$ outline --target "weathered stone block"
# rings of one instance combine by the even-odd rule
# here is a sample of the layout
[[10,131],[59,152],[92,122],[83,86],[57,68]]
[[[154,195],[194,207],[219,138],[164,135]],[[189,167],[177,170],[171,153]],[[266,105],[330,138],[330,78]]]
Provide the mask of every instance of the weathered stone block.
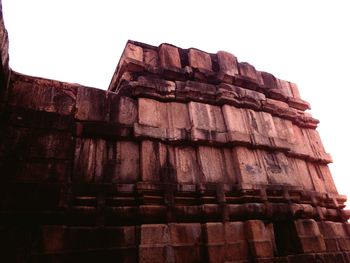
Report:
[[170,235],[168,226],[163,224],[143,224],[145,225],[141,225],[141,231],[140,244],[145,245],[157,245],[168,244],[170,240]]
[[275,126],[278,138],[280,138],[288,141],[289,142],[293,142],[294,134],[293,123],[289,120],[284,119],[276,116],[273,116],[273,118],[274,126]]
[[266,151],[261,151],[262,160],[267,174],[269,184],[276,185],[283,185],[296,186],[299,184],[298,183],[293,176],[292,178],[289,174],[289,165],[288,158],[283,154],[285,153],[276,152],[274,153]]
[[142,47],[129,43],[128,42],[123,52],[123,57],[125,57],[133,59],[139,61],[143,62],[143,51]]
[[326,153],[319,134],[316,130],[312,129],[305,129],[306,136],[305,136],[308,140],[309,145],[310,143],[310,148],[312,149],[313,153],[313,155],[317,158],[322,158]]
[[249,79],[259,84],[263,84],[262,78],[260,74],[256,71],[255,67],[246,62],[240,62],[238,63],[239,73],[240,75]]
[[189,49],[188,53],[189,63],[190,66],[196,68],[200,68],[208,70],[212,70],[212,64],[210,54],[204,52],[196,49]]
[[248,259],[248,248],[247,243],[245,239],[244,228],[244,222],[229,222],[224,224],[220,223],[206,223],[204,226],[207,243],[209,262],[217,263],[222,262],[233,262]]
[[301,157],[308,158],[312,157],[314,155],[313,154],[310,143],[307,136],[307,130],[296,125],[293,125],[293,132],[294,138],[293,136],[292,142],[294,145],[292,148],[292,152]]
[[225,172],[223,169],[223,166],[224,162],[222,153],[220,149],[212,147],[199,146],[198,149],[199,160],[200,162],[202,172],[204,176],[204,178],[203,178],[205,182],[222,182],[226,179]]
[[263,110],[271,113],[278,116],[286,116],[287,113],[285,112],[289,110],[289,105],[286,103],[278,100],[266,98],[266,100],[264,101],[262,101],[262,108]]
[[172,129],[177,128],[189,128],[190,126],[189,116],[188,109],[186,104],[174,102],[166,103],[159,102],[155,100],[143,98],[139,98],[139,106],[138,115],[139,123],[142,124],[154,127],[160,127]]
[[267,176],[263,166],[260,159],[260,150],[252,150],[241,146],[237,146],[232,149],[233,152],[234,164],[237,170],[238,182],[244,185],[256,185],[267,184]]
[[159,59],[158,52],[156,50],[144,48],[143,53],[144,63],[152,67],[157,67],[159,64]]
[[248,134],[248,128],[246,125],[244,114],[244,109],[243,109],[228,105],[223,105],[222,110],[226,126],[228,131],[237,132],[239,132],[243,134]]
[[295,182],[297,182],[299,186],[306,190],[314,190],[314,189],[308,169],[307,164],[305,160],[294,158],[288,158],[288,160],[289,166],[287,171],[288,171],[289,176],[294,178]]
[[292,90],[291,92],[290,84],[289,82],[284,80],[278,79],[278,88],[281,90],[282,94],[288,97],[293,97]]
[[[65,84],[51,80],[39,79],[27,76],[16,74],[13,75],[14,80],[12,84],[12,91],[9,100],[9,105],[41,111],[54,112],[63,115],[69,115],[74,113],[78,85],[73,85]],[[85,86],[84,89],[88,89]]]
[[249,133],[251,137],[251,141],[254,146],[261,147],[269,147],[271,144],[269,137],[275,137],[276,133],[274,125],[271,117],[272,116],[267,113],[257,112],[249,109],[245,109],[244,112],[245,120],[247,128],[248,126]]
[[325,184],[325,181],[321,171],[319,167],[319,165],[312,163],[307,163],[309,171],[310,176],[313,184],[314,185],[318,192],[322,192],[325,193],[327,192]]
[[248,244],[246,240],[244,224],[244,222],[229,222],[224,224],[226,245],[227,249],[226,250],[226,261],[243,260],[247,260],[249,251],[248,250]]
[[262,222],[264,221],[256,220],[249,220],[245,222],[245,228],[250,250],[254,257],[259,258],[269,257],[273,257],[274,251],[273,243],[272,242],[272,238],[273,236],[270,229]]
[[105,174],[104,178],[109,182],[125,183],[130,182],[136,182],[139,178],[139,171],[140,173],[139,164],[139,145],[137,142],[127,141],[117,141],[119,142],[109,144],[108,147],[106,166],[104,170]]
[[42,232],[42,250],[46,252],[60,251],[64,250],[66,244],[65,243],[65,237],[67,229],[67,227],[62,225],[51,225],[53,226],[46,225],[48,226],[43,226],[41,230]]
[[108,119],[107,113],[108,107],[107,108],[106,98],[107,94],[106,91],[101,90],[92,88],[80,87],[78,90],[76,108],[75,118],[79,120],[88,121],[107,121]]
[[178,146],[180,147],[175,147],[175,154],[176,170],[177,182],[180,183],[197,183],[201,181],[200,170],[197,159],[196,151],[193,147],[183,146]]
[[258,112],[259,120],[258,124],[259,130],[260,133],[270,137],[277,137],[277,131],[273,121],[272,115],[268,113],[261,111],[262,112]]
[[157,142],[144,140],[141,144],[141,172],[143,181],[154,181],[158,182],[166,180],[167,172],[166,168],[167,166],[166,164],[167,150],[165,145],[161,143]]
[[338,193],[337,189],[335,185],[334,181],[329,168],[327,165],[323,164],[319,164],[318,166],[321,174],[324,181],[325,186],[328,193]]
[[167,127],[168,120],[167,117],[167,113],[166,104],[164,103],[159,102],[155,100],[145,98],[141,98],[137,100],[139,105],[138,114],[139,114],[138,119],[140,124],[142,124],[154,127]]
[[117,123],[123,125],[131,126],[136,122],[137,118],[137,101],[131,98],[125,96],[121,96],[115,95],[115,98],[111,99],[111,95],[109,94],[108,93],[110,104],[110,122],[115,123]]
[[169,224],[170,240],[170,244],[172,245],[174,252],[174,262],[200,262],[204,260],[201,253],[200,249],[202,237],[201,226],[199,223],[175,223],[173,224]]
[[73,177],[75,182],[82,182],[86,183],[91,182],[101,182],[103,181],[105,165],[107,160],[107,150],[106,141],[101,139],[77,139],[76,142],[75,156],[74,165],[74,173]]
[[278,87],[278,82],[274,75],[271,74],[266,72],[261,72],[260,71],[263,82],[265,88],[269,90],[270,89],[277,89]]
[[33,133],[31,139],[32,141],[27,143],[29,144],[28,151],[28,158],[37,158],[50,159],[48,158],[57,159],[71,159],[72,157],[73,144],[74,142],[72,135],[69,133],[55,133],[57,132],[52,133],[46,132],[48,133]]
[[141,225],[141,233],[139,249],[139,262],[146,263],[150,263],[157,262],[161,263],[170,262],[174,262],[174,254],[173,249],[169,246],[170,238],[169,229],[167,225],[154,224],[152,225]]
[[322,235],[323,235],[326,246],[327,251],[333,251],[350,250],[350,240],[348,236],[347,238],[346,230],[344,227],[344,223],[328,221],[324,221],[326,222],[318,222],[318,226],[320,230]]
[[172,46],[167,44],[162,44],[159,48],[159,54],[160,66],[164,68],[172,68],[170,67],[177,68],[181,68],[181,64],[180,55],[177,47]]
[[289,82],[290,83],[290,87],[292,95],[294,98],[301,99],[301,98],[297,84]]
[[326,247],[325,242],[317,224],[313,219],[306,219],[304,220],[297,220],[296,219],[295,224],[299,238],[301,243],[302,249],[304,253],[314,253],[326,251]]
[[188,104],[191,123],[195,128],[197,128],[207,130],[211,130],[221,132],[225,132],[226,128],[221,109],[219,106],[215,106],[207,104],[199,103],[195,102],[191,102]]
[[222,223],[206,223],[204,226],[207,243],[208,257],[209,262],[225,262],[225,243],[224,228]]
[[222,72],[228,75],[233,76],[237,75],[238,73],[238,67],[237,58],[233,55],[227,52],[223,51],[218,51],[220,52],[217,52],[218,61],[220,69],[220,72]]

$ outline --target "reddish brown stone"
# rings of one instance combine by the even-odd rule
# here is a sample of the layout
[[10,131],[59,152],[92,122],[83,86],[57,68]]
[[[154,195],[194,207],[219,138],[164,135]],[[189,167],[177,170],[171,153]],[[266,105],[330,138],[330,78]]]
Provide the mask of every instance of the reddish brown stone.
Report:
[[157,98],[160,94],[167,98],[174,98],[175,87],[175,83],[173,81],[169,81],[156,78],[141,76],[137,78],[137,82],[135,84],[136,87],[141,87],[140,91],[135,95],[142,94],[144,93],[140,93],[145,91],[145,89],[149,89],[154,93],[158,93],[159,95],[151,94]]
[[209,54],[199,50],[195,49],[189,49],[188,53],[189,63],[190,66],[196,68],[200,68],[208,70],[212,70],[212,65],[211,58]]
[[174,67],[175,68],[181,68],[181,62],[179,53],[178,48],[175,47],[167,44],[162,44],[159,48],[159,55],[160,63],[161,67],[168,68]]
[[263,158],[262,160],[267,174],[268,181],[270,184],[277,185],[281,185],[298,186],[299,182],[295,180],[297,179],[293,177],[291,177],[288,173],[288,169],[289,165],[288,158],[282,153],[274,153],[262,151],[261,153]]
[[128,141],[118,141],[117,143],[110,145],[108,153],[107,166],[105,172],[106,173],[105,177],[111,178],[112,182],[122,183],[135,182],[139,179],[139,144],[134,142]]
[[303,160],[295,158],[288,158],[288,161],[289,165],[288,170],[289,176],[293,177],[295,181],[300,186],[305,190],[314,190],[314,187],[308,170],[307,163]]
[[247,186],[267,184],[267,176],[261,163],[260,158],[260,154],[259,150],[252,150],[244,147],[238,146],[233,149],[233,153],[235,166],[237,170],[238,180],[242,185]]
[[112,98],[109,99],[110,103],[110,122],[114,123],[114,122],[122,125],[126,125],[131,126],[136,122],[137,118],[137,101],[128,97],[124,96],[118,96],[118,97],[111,99]]
[[161,181],[162,174],[160,173],[162,172],[161,168],[164,167],[166,160],[166,146],[160,143],[151,141],[142,141],[141,148],[141,156],[140,154],[141,161],[140,166],[141,164],[141,173],[143,181]]
[[316,222],[312,219],[308,219],[304,220],[296,220],[295,223],[298,234],[299,240],[300,240],[303,252],[308,253],[312,253],[325,251],[326,247],[324,239],[320,232],[320,231]]
[[9,100],[9,105],[31,109],[39,111],[54,112],[63,115],[71,115],[74,111],[77,91],[77,85],[71,85],[51,80],[41,79],[23,75],[17,73],[12,76],[13,79],[11,96]]
[[[169,224],[170,239],[170,243],[173,248],[174,254],[174,262],[200,262],[203,260],[200,248],[201,244],[202,237],[201,228],[201,224],[197,223],[175,223],[173,224]],[[168,260],[172,260],[169,257]]]
[[277,132],[277,136],[282,139],[284,139],[290,142],[292,142],[294,137],[294,131],[292,122],[290,120],[286,120],[279,117],[273,116],[273,119],[275,127]]
[[[203,173],[204,177],[203,180],[206,182],[221,182],[225,181],[226,174],[223,170],[224,160],[223,161],[223,156],[221,150],[213,147],[206,147],[200,146],[198,149],[199,161],[201,165],[201,169]],[[234,177],[234,175],[232,176],[230,177]]]
[[238,74],[238,67],[237,58],[233,55],[227,52],[223,51],[218,51],[220,52],[217,52],[218,61],[220,69],[220,73],[221,72],[230,76],[234,76]]
[[328,166],[324,164],[323,164],[318,165],[318,166],[322,175],[321,177],[323,178],[326,189],[328,193],[338,193],[335,184]]
[[144,62],[148,65],[149,65],[153,67],[157,67],[159,64],[159,59],[157,51],[152,49],[145,49],[143,50],[143,54]]
[[289,82],[284,80],[279,79],[277,80],[278,82],[278,88],[281,90],[282,94],[288,97],[293,97],[292,90],[291,92],[290,84]]
[[273,257],[274,251],[273,252],[274,247],[272,242],[273,236],[269,227],[265,226],[263,222],[259,220],[250,220],[245,223],[245,227],[248,241],[250,249],[254,257],[258,258]]
[[224,122],[222,113],[220,107],[211,105],[193,102],[190,102],[188,105],[192,125],[197,128],[222,132],[226,131],[225,123]]
[[228,140],[233,142],[244,143],[250,143],[250,136],[248,130],[246,126],[244,114],[244,110],[239,108],[233,107],[235,106],[224,105],[222,108],[223,114],[228,132]]
[[239,73],[240,75],[249,79],[259,84],[263,84],[263,81],[261,75],[256,71],[255,67],[246,62],[240,62],[238,63]]
[[301,99],[301,98],[297,84],[289,82],[291,91],[292,93],[292,95],[294,98]]
[[143,60],[143,51],[142,47],[129,43],[128,42],[124,50],[123,55],[125,57],[140,61],[142,62]]
[[82,87],[78,89],[76,111],[75,118],[79,120],[90,121],[107,121],[107,111],[108,109],[106,103],[106,92],[98,89],[88,88]]
[[176,98],[182,101],[189,101],[194,100],[191,98],[195,98],[195,101],[201,101],[206,102],[211,101],[216,99],[216,87],[213,85],[205,83],[192,81],[181,82],[177,81],[176,84]]
[[167,258],[172,258],[174,257],[172,248],[167,246],[170,240],[169,230],[167,225],[160,225],[157,224],[153,225],[141,225],[141,240],[139,248],[139,262],[145,263],[158,262],[160,263],[167,262]]
[[105,140],[97,139],[78,139],[76,145],[74,165],[74,179],[78,182],[86,182],[84,183],[93,182],[103,182],[104,170],[107,159],[107,149]]
[[267,89],[277,89],[278,87],[278,81],[275,77],[275,76],[269,73],[265,72],[260,72],[263,80],[264,87]]
[[[305,111],[310,105],[301,99],[295,84],[277,79],[271,74],[258,71],[248,63],[238,63],[234,56],[225,52],[211,54],[195,49],[183,50],[165,43],[157,47],[129,40],[110,84],[109,92],[77,85],[26,76],[12,72],[8,66],[8,38],[0,17],[1,66],[0,71],[0,108],[2,120],[0,127],[1,210],[0,245],[4,251],[1,256],[3,262],[107,262],[111,261],[126,262],[317,262],[344,263],[349,261],[350,238],[349,211],[344,210],[346,197],[338,194],[327,164],[332,158],[325,152],[316,129],[318,121]],[[10,103],[4,105],[8,94]]]
[[200,177],[199,179],[198,176],[200,169],[198,165],[197,157],[195,149],[192,147],[185,147],[179,146],[181,147],[175,147],[175,158],[176,168],[177,182],[180,183],[196,183],[200,181]]

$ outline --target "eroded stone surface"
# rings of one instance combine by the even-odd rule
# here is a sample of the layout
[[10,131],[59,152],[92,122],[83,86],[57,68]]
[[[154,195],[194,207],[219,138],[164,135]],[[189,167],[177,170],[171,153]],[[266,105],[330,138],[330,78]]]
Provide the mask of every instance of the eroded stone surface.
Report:
[[1,19],[0,23],[1,63],[0,107],[2,120],[0,127],[1,211],[0,229],[1,261],[9,262],[180,262],[350,262],[349,212],[344,209],[346,197],[338,194],[327,164],[331,162],[331,157],[326,153],[316,128],[318,121],[304,111],[310,107],[300,96],[296,84],[279,79],[269,73],[259,71],[247,62],[238,63],[235,56],[223,51],[211,54],[195,49],[186,50],[167,44],[156,47],[133,41],[128,41],[108,92],[83,86],[27,76],[12,72],[8,66],[8,48],[7,35]]

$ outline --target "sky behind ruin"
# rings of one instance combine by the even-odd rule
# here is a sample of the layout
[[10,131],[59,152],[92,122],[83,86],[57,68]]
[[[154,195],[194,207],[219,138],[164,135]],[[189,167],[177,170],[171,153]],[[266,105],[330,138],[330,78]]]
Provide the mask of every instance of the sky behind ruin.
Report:
[[10,65],[13,70],[30,75],[77,83],[103,89],[107,88],[127,40],[135,40],[157,46],[161,43],[166,42],[184,48],[194,47],[213,53],[222,50],[235,54],[239,61],[246,61],[252,64],[259,70],[270,72],[279,78],[297,83],[303,98],[311,103],[313,116],[321,120],[319,131],[327,152],[331,153],[335,162],[330,166],[339,192],[350,196],[350,173],[349,169],[350,157],[349,123],[350,73],[350,2],[345,0],[321,1],[242,0],[238,1],[191,1],[143,0],[123,1],[99,0],[3,0],[4,17],[10,40]]

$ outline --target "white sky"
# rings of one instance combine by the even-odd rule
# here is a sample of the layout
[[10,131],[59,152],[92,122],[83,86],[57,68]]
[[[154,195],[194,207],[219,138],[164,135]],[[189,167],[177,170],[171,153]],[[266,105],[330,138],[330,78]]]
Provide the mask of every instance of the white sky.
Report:
[[243,0],[189,1],[158,1],[66,0],[3,0],[3,12],[10,39],[10,65],[13,70],[26,74],[82,84],[103,89],[107,88],[127,40],[131,39],[154,45],[166,42],[185,48],[194,47],[214,53],[221,49],[235,54],[240,61],[246,61],[254,65],[257,69],[269,72],[280,78],[297,83],[303,98],[311,103],[313,116],[321,120],[319,130],[327,151],[331,153],[335,161],[330,167],[340,193],[350,195],[349,162],[350,164],[349,119],[350,89],[349,84],[350,70],[349,66],[350,56],[350,1],[312,1],[284,1],[280,0],[256,1]]

